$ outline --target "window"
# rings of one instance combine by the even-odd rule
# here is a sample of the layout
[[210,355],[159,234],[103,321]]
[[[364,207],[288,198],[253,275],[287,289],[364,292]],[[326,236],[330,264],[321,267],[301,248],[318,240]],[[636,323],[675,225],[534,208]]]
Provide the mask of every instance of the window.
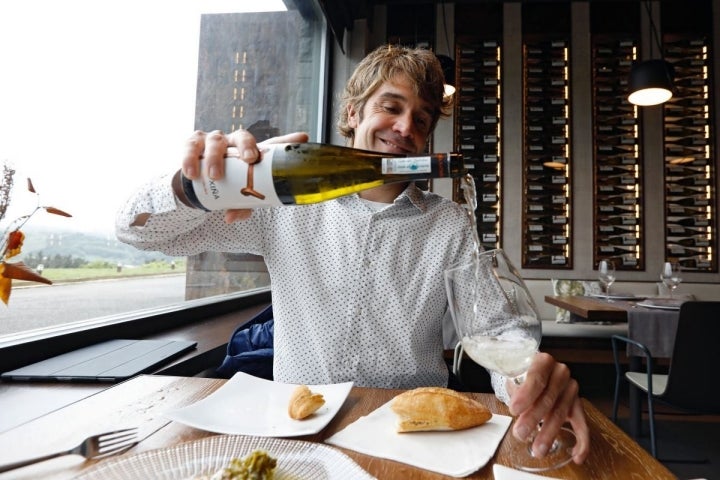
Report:
[[[259,139],[290,131],[307,130],[313,139],[321,139],[326,64],[325,23],[313,0],[237,0],[220,3],[213,0],[130,0],[113,4],[88,0],[31,0],[0,5],[0,64],[4,65],[0,95],[0,162],[15,170],[10,206],[0,221],[0,232],[4,232],[15,218],[30,213],[38,204],[59,208],[74,215],[69,219],[38,211],[23,228],[26,238],[21,255],[10,261],[21,260],[55,282],[50,286],[15,281],[8,307],[0,303],[0,342],[72,322],[102,324],[102,319],[205,297],[267,286],[268,280],[261,258],[208,253],[189,258],[173,258],[154,252],[142,252],[118,242],[114,236],[114,214],[131,191],[146,179],[177,170],[183,142],[194,129],[230,131],[241,127],[251,130]],[[26,190],[26,178],[31,178],[37,195]]]

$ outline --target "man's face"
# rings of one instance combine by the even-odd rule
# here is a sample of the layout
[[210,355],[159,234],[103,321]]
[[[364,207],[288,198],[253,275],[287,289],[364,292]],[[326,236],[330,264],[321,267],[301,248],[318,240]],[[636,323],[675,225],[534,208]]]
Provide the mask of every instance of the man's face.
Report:
[[353,106],[348,106],[349,125],[355,129],[354,148],[401,154],[413,154],[422,152],[428,138],[432,121],[432,114],[429,104],[417,96],[407,79],[399,75],[391,81],[383,83],[368,99],[361,112],[355,111]]

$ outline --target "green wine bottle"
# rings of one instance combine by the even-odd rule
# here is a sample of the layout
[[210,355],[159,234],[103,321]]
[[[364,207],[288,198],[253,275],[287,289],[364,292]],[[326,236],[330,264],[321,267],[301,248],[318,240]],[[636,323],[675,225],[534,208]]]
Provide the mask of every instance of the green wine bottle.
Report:
[[220,180],[211,180],[204,175],[192,181],[182,176],[183,192],[191,206],[206,210],[243,209],[272,206],[312,204],[355,193],[387,184],[435,178],[460,177],[466,173],[462,155],[457,153],[437,153],[414,156],[397,155],[316,143],[297,143],[293,144],[274,144],[261,147],[261,161],[249,165],[241,159],[237,149],[229,148],[226,155],[225,177]]

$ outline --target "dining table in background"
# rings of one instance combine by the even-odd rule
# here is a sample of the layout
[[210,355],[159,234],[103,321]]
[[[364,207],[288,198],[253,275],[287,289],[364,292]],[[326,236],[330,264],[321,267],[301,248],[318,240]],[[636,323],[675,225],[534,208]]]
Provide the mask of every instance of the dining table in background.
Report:
[[[571,312],[571,319],[580,322],[627,322],[627,337],[639,342],[648,347],[654,359],[667,361],[672,355],[680,310],[644,307],[636,301],[615,299],[611,303],[599,297],[575,296],[546,296],[545,301],[557,307],[566,309]],[[642,396],[637,388],[631,386],[629,393],[629,432],[635,439],[640,435],[642,415],[641,406]],[[642,367],[643,352],[631,345],[627,346],[628,370],[639,371]]]
[[[0,433],[0,464],[71,445],[91,433],[126,425],[139,426],[141,442],[123,455],[128,456],[156,449],[164,449],[186,442],[202,439],[216,434],[173,422],[164,417],[164,412],[191,404],[211,394],[227,381],[221,379],[151,375],[142,375],[102,390],[76,402]],[[616,426],[587,400],[583,400],[591,436],[591,451],[584,465],[571,464],[551,472],[553,478],[582,480],[628,478],[675,479],[673,474]],[[367,415],[388,402],[403,390],[353,387],[338,413],[323,430],[316,434],[299,437],[293,439],[320,443],[362,416]],[[85,461],[79,456],[67,456],[36,464],[0,475],[1,480],[37,479],[64,480],[88,471],[97,461]],[[434,480],[451,478],[394,461],[367,455],[341,448],[342,452],[377,479],[401,479]],[[486,466],[465,478],[476,479],[493,479],[492,464],[512,466],[513,460],[509,444],[516,440],[508,433],[503,439],[496,453]],[[509,415],[508,408],[491,394],[467,393],[498,414]],[[11,393],[0,404],[0,410],[5,414],[10,411]],[[45,395],[52,395],[53,385],[47,383]],[[40,396],[32,400],[41,404],[44,398]]]

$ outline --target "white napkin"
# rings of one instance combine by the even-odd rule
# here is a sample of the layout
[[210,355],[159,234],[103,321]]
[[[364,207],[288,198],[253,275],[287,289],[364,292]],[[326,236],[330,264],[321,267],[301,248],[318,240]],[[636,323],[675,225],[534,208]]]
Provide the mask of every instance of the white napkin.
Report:
[[459,431],[444,431],[396,433],[397,415],[391,410],[389,402],[367,415],[360,418],[324,442],[369,455],[393,460],[445,475],[456,477],[464,477],[483,467],[493,456],[512,420],[509,416],[493,415],[491,419],[481,426]]
[[518,470],[498,464],[493,464],[493,474],[495,480],[547,480],[552,478],[550,477],[537,475],[535,474]]

